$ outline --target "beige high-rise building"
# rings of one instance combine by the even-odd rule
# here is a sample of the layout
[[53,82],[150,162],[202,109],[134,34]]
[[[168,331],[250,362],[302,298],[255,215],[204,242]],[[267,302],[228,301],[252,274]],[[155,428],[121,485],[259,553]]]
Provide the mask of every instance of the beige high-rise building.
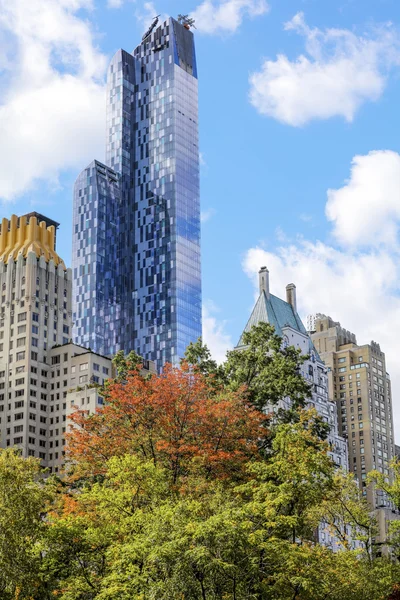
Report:
[[[0,234],[0,288],[1,292],[0,315],[0,447],[18,446],[24,456],[34,456],[40,458],[43,466],[48,467],[50,472],[59,472],[65,459],[65,436],[68,426],[68,416],[78,407],[94,413],[104,402],[98,390],[106,379],[113,376],[111,359],[71,342],[72,312],[71,300],[72,290],[72,274],[56,252],[55,245],[56,223],[36,213],[18,217],[13,215],[10,220],[2,219]],[[147,363],[145,369],[155,372],[154,363]]]
[[55,236],[57,224],[35,213],[19,217],[13,215],[10,220],[2,219],[0,234],[0,285],[1,293],[0,316],[0,443],[2,447],[18,445],[24,456],[38,456],[47,467],[48,455],[47,444],[50,405],[48,378],[51,365],[49,361],[49,351],[56,344],[62,345],[70,341],[72,321],[71,300],[72,286],[71,273],[55,250]]
[[340,323],[334,321],[328,316],[320,314],[308,318],[308,327],[315,347],[328,368],[328,375],[330,395],[337,402],[340,433],[348,439],[349,468],[357,478],[363,494],[374,508],[390,507],[390,503],[382,492],[374,490],[372,486],[367,486],[366,479],[368,471],[376,469],[385,475],[389,481],[390,475],[389,464],[395,453],[391,388],[389,375],[386,369],[385,355],[376,342],[359,346],[354,334],[341,327]]

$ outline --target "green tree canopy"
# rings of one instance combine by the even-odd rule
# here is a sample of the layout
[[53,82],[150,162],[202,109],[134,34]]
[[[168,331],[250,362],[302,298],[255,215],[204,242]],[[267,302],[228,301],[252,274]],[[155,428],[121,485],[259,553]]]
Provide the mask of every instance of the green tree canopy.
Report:
[[53,497],[54,491],[51,484],[45,484],[39,460],[32,458],[22,458],[17,450],[11,449],[0,450],[0,599],[5,600],[24,600],[30,598],[41,598],[46,599],[52,597],[51,592],[46,583],[46,576],[42,569],[43,558],[42,545],[46,532],[46,527],[44,519],[47,504]]

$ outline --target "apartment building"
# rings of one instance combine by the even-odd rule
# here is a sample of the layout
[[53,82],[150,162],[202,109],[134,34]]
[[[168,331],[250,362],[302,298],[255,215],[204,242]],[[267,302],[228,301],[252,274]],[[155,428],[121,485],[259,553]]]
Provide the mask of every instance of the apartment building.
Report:
[[[0,234],[0,447],[18,446],[24,456],[39,457],[43,466],[56,473],[60,472],[65,459],[65,438],[70,414],[78,407],[93,412],[104,403],[98,388],[113,374],[111,358],[103,356],[71,342],[72,312],[72,280],[71,273],[55,250],[55,232],[58,224],[37,213],[32,213],[19,217],[13,215],[10,220],[2,219]],[[146,369],[155,373],[155,363],[146,363]]]
[[49,226],[46,218],[36,213],[19,217],[13,215],[10,220],[2,219],[0,234],[0,288],[1,292],[0,323],[0,441],[1,447],[18,446],[24,456],[38,456],[47,467],[47,439],[50,409],[50,400],[47,386],[49,366],[49,351],[55,345],[68,343],[71,335],[72,317],[71,297],[72,293],[71,273],[55,250],[55,226],[53,220]]
[[[330,432],[328,436],[331,457],[336,465],[347,470],[348,457],[347,452],[347,444],[338,430],[338,420],[336,403],[329,398],[328,391],[328,375],[327,370],[305,328],[297,312],[296,286],[292,284],[286,285],[286,301],[270,293],[269,276],[269,270],[263,266],[259,272],[259,296],[244,331],[249,332],[253,326],[261,322],[267,322],[274,326],[276,333],[281,337],[284,346],[292,346],[301,350],[302,354],[308,356],[301,368],[301,374],[311,386],[311,395],[308,401],[308,406],[315,409],[330,426]],[[235,349],[239,350],[244,347],[243,333]],[[290,398],[282,399],[282,407],[290,407]],[[270,409],[276,411],[276,406]]]
[[65,447],[66,443],[64,435],[68,430],[70,422],[68,417],[78,408],[87,411],[91,414],[103,405],[104,400],[99,392],[99,387],[103,385],[107,379],[113,375],[113,367],[111,359],[100,355],[75,344],[70,343],[53,347],[49,353],[49,363],[46,379],[41,382],[42,387],[47,387],[48,403],[46,450],[46,462],[50,472],[59,473],[65,459]]
[[329,388],[331,397],[337,404],[339,419],[339,433],[347,439],[349,456],[349,468],[356,477],[363,495],[374,508],[390,508],[390,503],[383,492],[376,490],[366,482],[368,472],[376,468],[390,480],[390,462],[395,454],[391,384],[384,353],[377,342],[363,345],[357,345],[356,336],[326,315],[319,314],[308,318],[308,325],[313,343],[328,369]]

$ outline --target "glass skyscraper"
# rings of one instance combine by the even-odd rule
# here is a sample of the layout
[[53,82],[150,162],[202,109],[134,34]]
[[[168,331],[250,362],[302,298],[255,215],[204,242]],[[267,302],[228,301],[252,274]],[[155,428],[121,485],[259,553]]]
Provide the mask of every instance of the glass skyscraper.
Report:
[[159,369],[166,362],[176,363],[189,343],[201,335],[200,209],[199,188],[198,107],[198,83],[193,33],[171,17],[166,22],[154,27],[131,54],[123,50],[117,52],[110,63],[107,79],[106,165],[94,160],[79,176],[75,184],[73,226],[74,333],[76,342],[102,354],[110,355],[121,349],[125,351],[136,350],[144,359],[155,360]]

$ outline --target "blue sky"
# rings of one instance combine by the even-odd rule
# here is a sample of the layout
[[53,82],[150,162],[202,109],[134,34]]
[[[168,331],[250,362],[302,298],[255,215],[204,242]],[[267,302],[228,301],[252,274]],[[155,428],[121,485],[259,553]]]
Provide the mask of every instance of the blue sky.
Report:
[[117,48],[134,49],[153,14],[193,13],[197,21],[196,39],[200,93],[200,118],[203,284],[205,310],[204,335],[217,357],[238,340],[252,307],[256,291],[256,272],[264,263],[269,267],[272,293],[283,296],[286,283],[296,282],[300,315],[322,311],[356,333],[359,343],[378,341],[385,352],[394,387],[395,415],[400,426],[400,374],[398,364],[400,341],[395,329],[400,319],[399,279],[400,161],[398,105],[400,96],[400,2],[393,0],[196,0],[149,2],[125,0],[0,0],[0,194],[3,216],[37,210],[59,221],[58,250],[70,265],[71,248],[72,188],[77,174],[93,158],[104,159],[104,79],[107,63]]

